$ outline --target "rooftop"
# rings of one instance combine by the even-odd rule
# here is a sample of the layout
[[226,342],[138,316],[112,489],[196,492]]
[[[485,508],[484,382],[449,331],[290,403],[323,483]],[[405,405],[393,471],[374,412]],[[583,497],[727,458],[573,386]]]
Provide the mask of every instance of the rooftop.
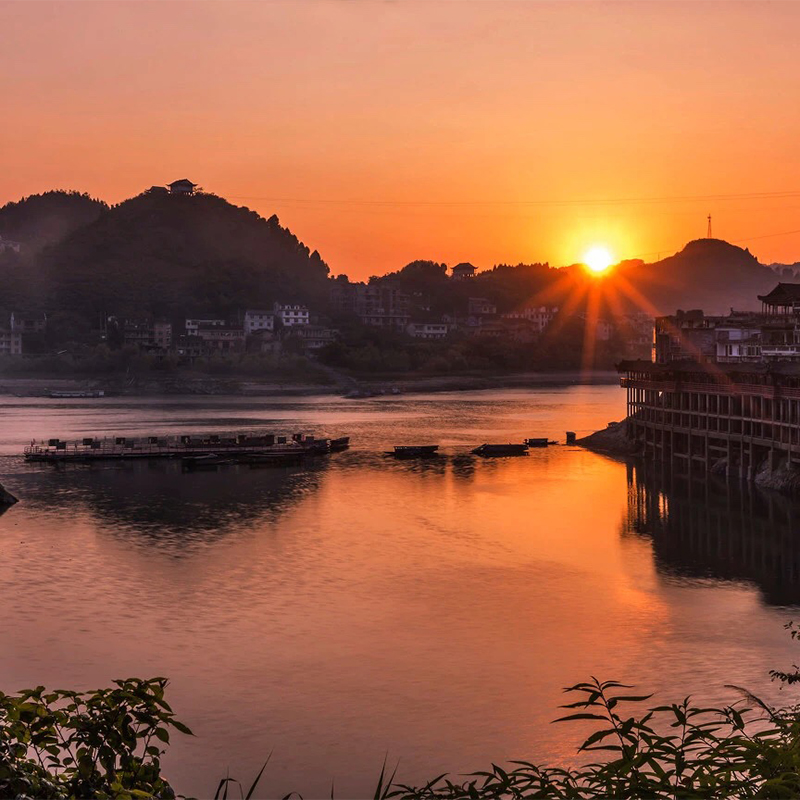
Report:
[[785,283],[779,282],[772,291],[765,295],[759,295],[758,299],[769,305],[784,306],[788,306],[800,304],[800,284],[796,283]]

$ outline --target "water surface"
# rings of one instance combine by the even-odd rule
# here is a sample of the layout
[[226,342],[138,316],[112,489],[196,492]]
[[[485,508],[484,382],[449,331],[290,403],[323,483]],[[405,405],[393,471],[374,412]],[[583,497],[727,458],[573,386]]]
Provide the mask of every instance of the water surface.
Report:
[[[618,387],[569,387],[347,400],[337,398],[263,399],[246,398],[53,400],[5,398],[0,423],[0,480],[23,500],[0,517],[1,689],[10,691],[35,684],[89,688],[122,676],[169,675],[172,704],[198,736],[175,740],[165,766],[178,790],[206,797],[229,766],[233,775],[252,778],[271,749],[274,753],[263,786],[272,795],[328,796],[334,778],[339,796],[370,795],[385,754],[400,759],[400,779],[421,782],[445,770],[466,771],[514,757],[550,761],[571,759],[578,732],[552,724],[563,686],[592,674],[643,685],[667,701],[692,692],[706,700],[731,700],[724,683],[739,683],[765,691],[766,671],[797,658],[782,627],[800,605],[796,504],[725,483],[684,479],[564,446],[532,451],[528,458],[481,460],[467,454],[478,443],[592,431],[624,413],[624,394]],[[24,464],[17,454],[31,438],[264,429],[352,436],[354,448],[308,467],[181,473],[179,465],[163,462],[57,467]],[[440,443],[445,457],[425,463],[394,462],[382,454],[391,444]]]

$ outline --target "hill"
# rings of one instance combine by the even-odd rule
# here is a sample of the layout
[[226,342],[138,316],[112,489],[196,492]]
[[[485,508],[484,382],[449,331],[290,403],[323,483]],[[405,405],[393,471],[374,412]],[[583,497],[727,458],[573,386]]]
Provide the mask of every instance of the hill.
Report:
[[49,309],[73,312],[91,319],[102,313],[131,317],[195,314],[229,314],[244,308],[269,305],[275,300],[314,302],[325,291],[328,268],[316,251],[312,252],[287,229],[281,226],[276,215],[267,220],[247,208],[237,207],[214,195],[175,196],[164,193],[145,193],[111,208],[42,253],[41,266]]
[[[4,290],[0,299],[0,312],[23,308],[72,315],[78,328],[94,327],[102,314],[124,317],[160,316],[177,320],[186,315],[232,315],[246,307],[269,306],[275,300],[304,302],[319,312],[329,311],[328,265],[273,216],[268,219],[212,194],[177,196],[161,192],[146,192],[112,207],[83,193],[54,191],[31,196],[0,208],[0,236],[22,242],[22,253],[0,253],[0,276]],[[502,313],[534,305],[556,306],[581,313],[594,301],[601,316],[646,309],[669,314],[680,308],[702,308],[708,313],[725,313],[730,309],[757,308],[756,296],[772,289],[779,274],[774,266],[761,265],[749,251],[715,238],[691,241],[678,253],[653,264],[635,260],[620,263],[611,274],[599,280],[578,265],[558,269],[545,264],[496,265],[465,281],[451,281],[446,265],[433,261],[415,261],[398,271],[371,280],[393,282],[411,296],[412,319],[440,319],[443,314],[464,314],[470,297],[485,297]]]
[[631,268],[625,272],[633,286],[662,313],[672,313],[678,308],[701,308],[708,313],[728,313],[732,307],[738,310],[750,310],[758,308],[757,295],[767,293],[777,283],[776,272],[761,263],[747,250],[718,239],[701,239],[690,242],[678,253],[660,261]]
[[15,202],[11,202],[0,207],[0,237],[21,242],[26,253],[35,253],[47,246],[61,241],[73,231],[95,221],[109,207],[102,201],[92,198],[87,194],[74,191],[48,191],[41,194],[31,195]]
[[595,303],[600,316],[615,316],[621,312],[650,311],[667,315],[679,308],[701,308],[709,314],[727,313],[730,309],[745,310],[758,308],[757,295],[767,293],[779,279],[776,272],[758,261],[749,251],[721,240],[704,239],[689,242],[679,253],[650,264],[638,259],[620,262],[608,275],[599,278],[589,274],[581,264],[558,268],[543,264],[498,265],[480,272],[470,280],[453,282],[447,277],[445,265],[430,261],[415,261],[399,271],[377,279],[395,281],[412,296],[412,306],[421,317],[433,317],[465,306],[470,296],[487,298],[503,313],[533,305],[546,305],[569,309],[571,314],[586,311],[590,303]]

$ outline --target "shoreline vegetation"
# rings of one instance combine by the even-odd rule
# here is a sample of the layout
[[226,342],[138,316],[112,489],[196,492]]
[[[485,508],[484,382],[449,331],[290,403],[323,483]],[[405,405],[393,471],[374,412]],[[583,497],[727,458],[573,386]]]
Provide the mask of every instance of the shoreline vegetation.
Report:
[[187,372],[167,375],[115,375],[104,378],[93,376],[16,376],[0,375],[0,396],[45,397],[52,391],[103,391],[109,396],[144,397],[170,395],[200,396],[236,395],[250,397],[310,396],[354,393],[427,393],[514,388],[529,388],[570,385],[613,385],[619,381],[616,371],[596,370],[584,372],[576,370],[514,373],[479,373],[455,375],[356,375],[330,370],[322,370],[312,377],[288,373],[284,378],[274,374],[262,377],[246,374],[217,375],[206,372]]
[[[439,775],[423,785],[400,784],[384,762],[374,792],[375,800],[498,800],[502,798],[552,798],[556,800],[591,800],[602,798],[721,798],[792,797],[800,796],[800,705],[772,706],[745,688],[726,685],[736,699],[729,705],[713,708],[696,705],[689,696],[679,702],[651,705],[653,695],[636,693],[629,684],[593,679],[565,688],[567,700],[554,723],[578,723],[583,741],[577,748],[578,759],[589,762],[581,766],[541,766],[523,759],[465,775]],[[194,735],[177,717],[165,698],[166,678],[116,680],[112,688],[81,692],[35,688],[10,695],[0,692],[0,796],[64,799],[77,798],[181,798],[162,773],[161,761],[173,732]],[[228,776],[219,781],[214,799],[238,795],[244,800],[269,796],[259,785],[269,763],[269,756],[246,792],[243,783]],[[770,670],[770,679],[789,689],[800,680],[800,671],[794,666],[790,672]],[[786,627],[795,640],[799,630],[790,622]]]

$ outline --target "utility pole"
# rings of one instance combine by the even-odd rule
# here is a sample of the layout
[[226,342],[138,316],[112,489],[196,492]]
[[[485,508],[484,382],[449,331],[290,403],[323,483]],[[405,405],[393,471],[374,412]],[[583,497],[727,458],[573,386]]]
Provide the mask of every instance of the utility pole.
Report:
[[711,216],[709,213],[707,218],[708,222],[707,231],[707,237],[705,238],[711,239],[712,237],[712,231]]

